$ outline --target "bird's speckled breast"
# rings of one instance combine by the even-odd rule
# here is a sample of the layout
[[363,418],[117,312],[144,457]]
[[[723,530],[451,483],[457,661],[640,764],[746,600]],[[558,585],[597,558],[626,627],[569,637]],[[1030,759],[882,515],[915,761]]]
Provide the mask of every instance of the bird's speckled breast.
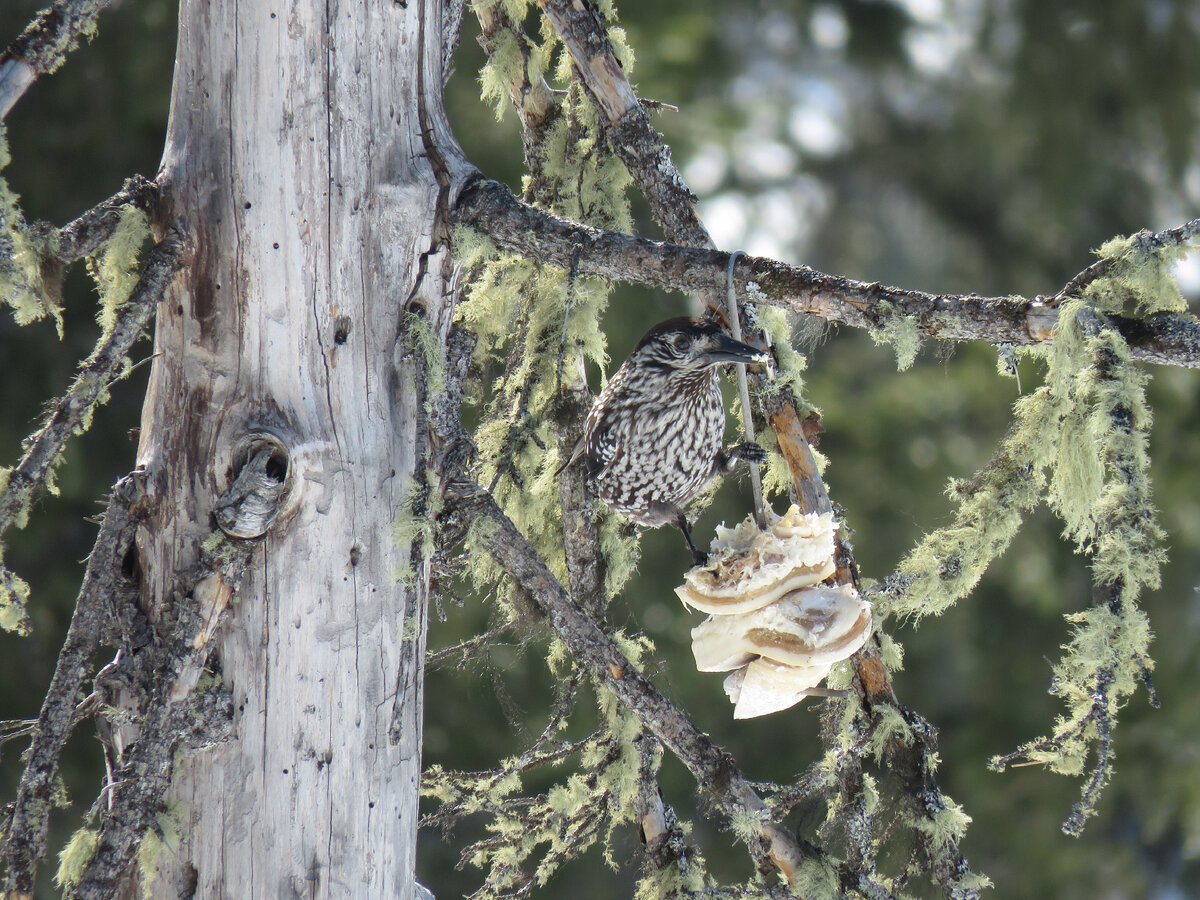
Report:
[[710,369],[693,374],[664,379],[649,397],[644,392],[630,390],[624,379],[614,378],[607,389],[606,423],[597,423],[598,445],[588,451],[594,465],[594,484],[600,499],[640,525],[657,526],[669,520],[662,508],[683,506],[708,486],[715,476],[715,460],[723,445],[725,421],[724,408],[715,370]]

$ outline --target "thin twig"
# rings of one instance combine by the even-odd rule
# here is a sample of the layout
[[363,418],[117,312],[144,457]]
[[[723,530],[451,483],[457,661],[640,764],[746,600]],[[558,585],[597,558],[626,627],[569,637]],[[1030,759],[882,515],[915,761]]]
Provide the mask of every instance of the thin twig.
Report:
[[[744,256],[744,251],[735,250],[730,255],[727,271],[727,308],[732,338],[737,341],[742,341],[742,332],[733,277],[734,267],[739,257]],[[752,443],[756,441],[756,437],[748,386],[748,379],[745,367],[739,364],[735,368],[744,424],[745,440]],[[758,463],[752,462],[749,467],[755,518],[760,530],[766,531],[767,527],[760,472]]]
[[428,651],[425,662],[427,668],[435,667],[443,664],[457,657],[461,658],[455,667],[460,668],[481,649],[494,645],[498,638],[508,630],[506,626],[501,626],[461,641],[453,645],[433,651]]
[[[576,605],[533,548],[485,490],[461,476],[447,484],[447,500],[476,516],[488,518],[495,526],[483,541],[489,552],[509,575],[532,597],[578,663],[595,679],[613,691],[623,704],[684,763],[703,789],[712,793],[714,801],[728,815],[757,819],[768,858],[791,880],[805,855],[792,833],[770,821],[769,809],[725,752],[716,746],[629,661],[598,623]],[[764,861],[760,847],[748,847],[759,863]]]

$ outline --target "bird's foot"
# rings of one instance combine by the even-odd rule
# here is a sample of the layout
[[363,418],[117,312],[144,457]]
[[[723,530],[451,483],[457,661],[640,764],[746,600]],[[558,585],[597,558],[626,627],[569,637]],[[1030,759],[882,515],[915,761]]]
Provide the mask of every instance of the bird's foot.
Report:
[[731,461],[741,460],[753,464],[761,464],[766,462],[768,458],[767,452],[757,443],[746,441],[733,446],[725,452]]

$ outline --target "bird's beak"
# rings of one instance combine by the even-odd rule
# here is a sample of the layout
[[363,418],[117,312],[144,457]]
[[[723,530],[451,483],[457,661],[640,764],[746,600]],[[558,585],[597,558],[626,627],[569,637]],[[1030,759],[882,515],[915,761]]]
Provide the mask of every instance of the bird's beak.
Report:
[[735,340],[723,334],[715,336],[715,346],[705,354],[706,365],[715,365],[732,362],[737,363],[765,363],[770,359],[767,353],[755,347]]

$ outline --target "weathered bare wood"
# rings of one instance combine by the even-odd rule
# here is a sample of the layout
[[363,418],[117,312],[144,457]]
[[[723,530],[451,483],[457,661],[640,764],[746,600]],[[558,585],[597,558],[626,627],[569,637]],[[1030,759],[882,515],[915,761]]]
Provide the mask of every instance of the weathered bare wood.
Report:
[[408,510],[416,473],[424,474],[424,358],[412,352],[418,329],[439,346],[449,325],[455,271],[444,236],[447,210],[467,170],[442,113],[444,7],[439,0],[299,2],[271,17],[267,9],[187,0],[182,5],[168,138],[160,178],[159,222],[181,217],[196,238],[196,259],[158,317],[155,361],[143,416],[139,456],[160,509],[139,533],[148,615],[160,618],[172,602],[169,573],[188,569],[211,532],[219,498],[263,434],[277,442],[287,469],[280,508],[252,562],[227,626],[214,635],[223,686],[231,693],[236,713],[232,740],[178,753],[165,800],[183,816],[183,841],[150,886],[127,874],[119,889],[159,897],[360,896],[413,897],[425,598],[430,574],[426,548],[396,544],[391,525]]

